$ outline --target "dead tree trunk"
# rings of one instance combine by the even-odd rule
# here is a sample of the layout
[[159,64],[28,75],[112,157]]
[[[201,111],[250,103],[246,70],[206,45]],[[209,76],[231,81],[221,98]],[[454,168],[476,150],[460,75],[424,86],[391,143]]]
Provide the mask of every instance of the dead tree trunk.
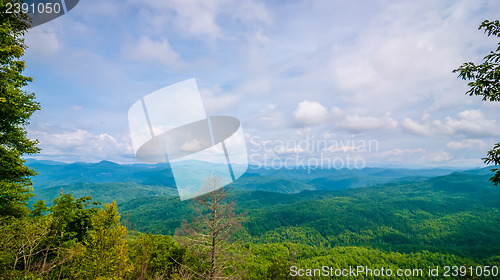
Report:
[[228,192],[228,188],[220,188],[223,184],[219,177],[213,175],[205,181],[205,186],[210,192],[202,196],[195,199],[195,208],[198,215],[193,220],[191,223],[183,223],[182,229],[178,230],[176,235],[180,236],[181,240],[191,251],[196,252],[206,260],[208,264],[206,271],[201,272],[199,276],[205,279],[211,280],[216,279],[234,279],[235,269],[231,265],[230,249],[235,244],[231,237],[237,228],[239,228],[239,224],[234,212],[234,201],[229,201]]

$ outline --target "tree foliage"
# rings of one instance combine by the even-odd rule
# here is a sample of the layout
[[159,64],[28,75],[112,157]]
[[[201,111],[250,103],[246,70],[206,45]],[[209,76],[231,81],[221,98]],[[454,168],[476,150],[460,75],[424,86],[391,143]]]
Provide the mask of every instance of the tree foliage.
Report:
[[[88,235],[92,227],[91,218],[98,212],[96,207],[88,207],[89,196],[75,200],[70,194],[61,193],[60,197],[55,199],[49,209],[43,201],[36,202],[30,215],[19,218],[8,216],[0,218],[0,278],[5,279],[14,278],[21,275],[27,276],[43,276],[49,279],[70,275],[71,267],[71,261],[75,256],[82,255],[84,250],[83,241],[88,239]],[[85,225],[84,229],[77,225]]]
[[170,279],[182,268],[179,264],[184,262],[184,258],[185,250],[181,248],[179,244],[173,240],[172,236],[164,235],[143,234],[138,238],[130,242],[130,256],[134,261],[134,270],[131,278],[141,280],[150,277],[159,278],[164,277]]
[[128,256],[128,245],[125,238],[127,231],[126,227],[120,224],[120,216],[116,204],[114,203],[105,206],[91,216],[91,222],[92,228],[84,240],[85,252],[81,257],[75,259],[73,269],[71,272],[72,278],[79,279],[123,279],[132,272],[133,267]]
[[31,115],[40,108],[33,93],[25,92],[22,88],[32,81],[32,78],[22,75],[26,63],[21,59],[26,49],[23,36],[30,25],[26,13],[4,13],[7,3],[23,3],[19,0],[0,0],[0,131],[0,215],[22,216],[27,213],[25,208],[26,202],[31,196],[30,190],[31,183],[30,177],[36,173],[25,165],[22,155],[38,153],[37,142],[28,138],[25,128]]
[[[208,210],[225,208],[201,207],[200,202],[181,202],[177,200],[162,200],[166,210],[151,207],[151,212],[141,214],[153,226],[175,207],[181,210],[172,214],[180,216],[188,208],[198,207],[209,221],[208,226],[201,217],[185,224],[176,241],[172,236],[144,234],[126,229],[120,224],[116,204],[95,207],[87,196],[79,199],[63,193],[48,207],[42,202],[34,203],[32,214],[19,219],[10,216],[0,218],[0,279],[209,279],[212,256],[215,256],[215,268],[226,265],[219,278],[262,279],[291,279],[290,267],[305,268],[320,268],[324,265],[339,268],[361,265],[373,268],[423,268],[449,265],[482,266],[500,266],[500,233],[492,221],[500,221],[500,191],[488,183],[488,172],[481,170],[454,174],[411,183],[407,181],[380,186],[332,192],[316,192],[287,195],[283,194],[259,193],[255,195],[233,191],[225,200],[218,196],[217,201],[237,201],[236,213],[249,211],[242,219],[245,231],[220,240],[212,255],[210,226],[214,212]],[[331,277],[305,276],[299,279],[331,279]],[[212,193],[199,199],[211,201],[214,197]],[[227,224],[227,216],[221,220],[221,225]],[[426,275],[418,279],[436,279]],[[344,279],[361,279],[353,276]],[[378,279],[376,276],[363,279]],[[216,216],[224,212],[215,211]],[[186,208],[178,207],[183,203]],[[135,204],[139,210],[142,206]]]
[[[65,194],[61,192],[60,197],[54,199],[53,204],[49,209],[56,220],[54,223],[54,229],[61,233],[64,233],[61,238],[64,242],[75,238],[79,241],[83,241],[92,225],[91,218],[98,210],[96,206],[100,204],[100,202],[93,202],[94,207],[88,207],[92,198],[89,196],[79,198],[75,200],[72,194]],[[40,202],[36,202],[33,206],[32,212],[39,213]]]
[[[487,101],[496,102],[500,101],[500,41],[496,50],[492,51],[483,58],[483,63],[477,65],[472,62],[466,62],[452,72],[459,72],[458,77],[464,80],[472,80],[468,83],[469,89],[465,94],[482,96],[482,101]],[[498,20],[492,21],[486,20],[479,26],[479,30],[483,29],[487,36],[495,36],[500,38],[500,21]],[[487,164],[500,165],[500,141],[488,152],[486,157],[482,160]],[[490,180],[496,185],[500,185],[500,168],[493,168],[492,171],[496,173]]]

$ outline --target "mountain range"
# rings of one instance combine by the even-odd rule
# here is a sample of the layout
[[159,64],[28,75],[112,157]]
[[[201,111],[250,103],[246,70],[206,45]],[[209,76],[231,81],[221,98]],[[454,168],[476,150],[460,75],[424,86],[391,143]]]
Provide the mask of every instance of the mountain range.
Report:
[[[236,203],[235,211],[241,218],[244,234],[239,238],[248,244],[299,244],[318,251],[305,259],[328,255],[329,249],[353,246],[378,249],[391,254],[422,254],[427,257],[442,254],[452,258],[467,258],[467,263],[500,264],[500,235],[497,226],[500,221],[500,189],[489,182],[491,174],[490,168],[467,170],[437,169],[399,169],[377,168],[351,169],[268,169],[251,165],[245,174],[233,184],[229,197]],[[33,178],[35,197],[30,201],[44,200],[48,205],[63,191],[76,197],[91,196],[95,200],[108,203],[114,200],[118,205],[122,221],[130,230],[148,233],[174,234],[184,220],[189,221],[196,213],[193,200],[181,201],[177,195],[172,174],[167,164],[147,165],[143,164],[123,165],[105,161],[97,163],[65,163],[29,160],[28,164],[40,173]]]
[[[27,164],[38,172],[37,176],[33,177],[34,189],[36,196],[35,200],[42,199],[49,203],[62,191],[79,196],[91,195],[94,199],[109,202],[114,199],[119,203],[137,197],[145,197],[159,195],[177,195],[174,178],[169,164],[119,164],[108,161],[103,161],[96,163],[66,163],[28,159]],[[282,169],[273,169],[255,166],[250,166],[244,175],[231,185],[236,189],[246,191],[261,191],[282,193],[287,194],[318,190],[340,190],[365,187],[394,182],[413,182],[425,180],[433,177],[447,175],[457,171],[450,169],[399,169],[377,168],[351,169],[308,169],[304,168]],[[489,168],[466,171],[472,173],[488,174]],[[185,164],[196,166],[196,162],[190,161]]]

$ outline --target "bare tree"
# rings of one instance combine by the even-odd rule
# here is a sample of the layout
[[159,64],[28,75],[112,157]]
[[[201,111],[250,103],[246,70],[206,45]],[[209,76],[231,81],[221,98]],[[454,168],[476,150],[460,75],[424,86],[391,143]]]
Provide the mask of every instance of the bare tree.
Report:
[[[44,274],[48,274],[51,270],[59,266],[61,267],[82,249],[78,247],[72,248],[65,248],[61,244],[57,244],[52,241],[57,234],[52,228],[55,219],[52,217],[42,217],[35,219],[23,219],[14,224],[12,229],[15,233],[11,234],[11,249],[15,255],[12,269],[14,270],[20,266],[27,273],[33,273],[40,276]],[[52,255],[49,261],[49,254]]]
[[238,271],[232,264],[234,260],[231,256],[230,249],[236,244],[232,237],[236,230],[240,228],[238,218],[234,212],[234,201],[229,201],[228,188],[223,187],[222,178],[212,175],[206,181],[204,186],[210,192],[204,195],[194,199],[197,216],[189,223],[184,221],[182,227],[176,233],[180,240],[190,251],[198,254],[201,258],[205,260],[206,268],[200,273],[196,273],[197,276],[207,280],[220,279],[235,279]]
[[35,264],[35,257],[39,254],[47,250],[47,248],[41,248],[42,243],[50,232],[50,228],[52,223],[52,219],[46,219],[33,222],[24,220],[23,219],[19,225],[18,231],[21,235],[15,240],[17,249],[16,251],[13,269],[15,269],[21,259],[25,271],[33,271]]

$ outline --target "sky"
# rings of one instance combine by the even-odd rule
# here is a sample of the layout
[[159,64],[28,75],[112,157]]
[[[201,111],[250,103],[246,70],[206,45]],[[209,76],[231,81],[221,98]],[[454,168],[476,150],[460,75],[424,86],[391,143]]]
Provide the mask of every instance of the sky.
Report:
[[34,114],[27,129],[29,137],[39,139],[41,152],[32,158],[70,162],[95,162],[106,160],[122,163],[136,163],[128,123],[128,109],[140,98],[163,87],[195,77],[208,115],[234,116],[242,122],[250,164],[275,167],[309,165],[340,168],[357,168],[369,166],[394,167],[445,167],[468,168],[483,166],[481,159],[500,138],[500,103],[483,102],[479,96],[466,96],[467,82],[461,80],[451,71],[469,60],[480,64],[486,53],[497,48],[498,38],[490,38],[477,28],[484,19],[495,20],[500,13],[500,0],[354,1],[159,0],[82,0],[75,8],[57,19],[29,30],[25,37],[28,49],[24,58],[28,64],[25,73],[35,79],[26,89],[35,93],[43,109]]

